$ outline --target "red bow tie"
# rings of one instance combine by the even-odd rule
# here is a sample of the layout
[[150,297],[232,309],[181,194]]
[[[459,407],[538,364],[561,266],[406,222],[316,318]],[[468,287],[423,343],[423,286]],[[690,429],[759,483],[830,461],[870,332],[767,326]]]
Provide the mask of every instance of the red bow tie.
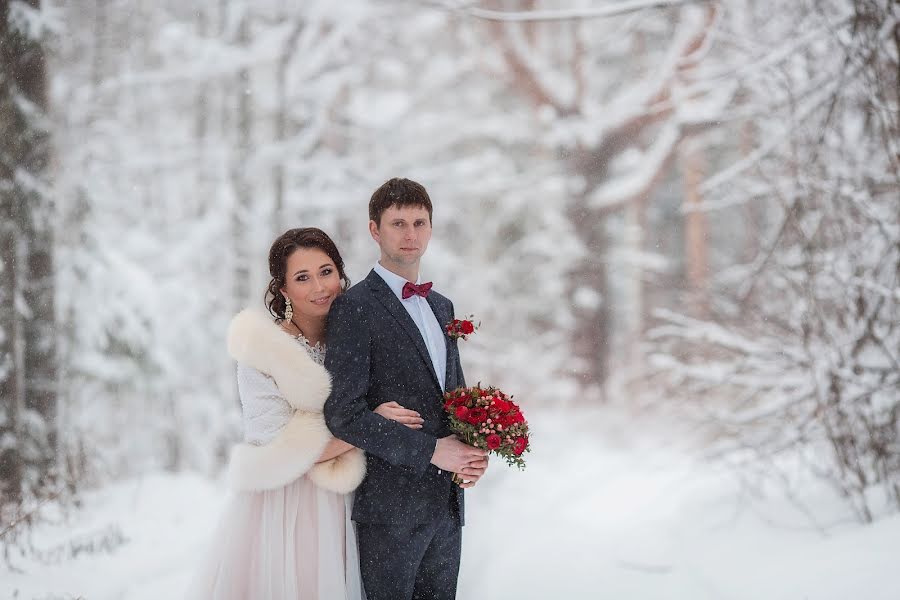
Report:
[[402,290],[402,299],[408,299],[414,295],[418,295],[424,298],[427,298],[433,285],[433,282],[427,282],[417,285],[410,282],[406,282]]

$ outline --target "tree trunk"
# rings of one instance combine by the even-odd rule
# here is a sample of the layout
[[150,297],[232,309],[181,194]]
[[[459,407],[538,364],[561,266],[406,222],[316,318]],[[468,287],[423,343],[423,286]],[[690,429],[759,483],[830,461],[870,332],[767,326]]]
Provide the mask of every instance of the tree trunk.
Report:
[[627,258],[625,289],[623,312],[625,313],[625,327],[623,345],[626,351],[629,372],[640,373],[643,368],[643,356],[641,350],[641,343],[644,332],[646,319],[645,278],[643,261],[646,250],[645,243],[647,198],[641,197],[625,205],[624,245]]
[[702,154],[693,138],[689,138],[683,141],[680,148],[683,168],[685,224],[685,243],[686,269],[691,305],[691,313],[698,318],[708,317],[709,305],[707,279],[708,275],[708,248],[709,234],[706,213],[701,209],[702,197],[699,190],[704,174],[704,164]]
[[[25,405],[24,392],[23,335],[17,300],[21,295],[18,266],[22,264],[20,231],[21,216],[12,194],[0,189],[0,281],[0,401],[0,438],[11,438],[16,442],[12,445],[4,444],[0,449],[0,500],[16,503],[20,500],[24,464],[20,451],[20,429]],[[5,83],[0,100],[0,123],[7,123],[6,116],[9,106]],[[0,185],[11,181],[12,173],[5,159],[0,164]],[[8,139],[5,126],[0,125],[4,140]],[[1,39],[5,39],[5,32],[0,32]],[[0,12],[0,17],[5,22],[4,15]]]
[[[287,44],[284,49],[283,53],[279,60],[276,72],[276,88],[277,106],[275,110],[274,135],[276,147],[283,148],[288,126],[288,113],[289,109],[287,95],[287,79],[288,67],[290,63],[292,44]],[[272,228],[274,236],[280,235],[284,230],[285,204],[285,159],[279,158],[274,165],[272,171],[273,183],[273,198],[274,204],[272,212]]]
[[573,313],[578,322],[573,332],[572,347],[574,356],[584,366],[575,373],[586,390],[596,391],[602,401],[605,397],[605,386],[609,373],[609,350],[611,342],[611,308],[608,278],[608,265],[609,243],[605,215],[588,209],[586,197],[580,197],[570,209],[570,217],[581,240],[587,250],[587,255],[576,264],[571,272],[570,295]]
[[[211,84],[204,80],[199,84],[195,102],[194,133],[198,159],[197,161],[196,176],[198,195],[192,207],[195,218],[202,218],[206,209],[206,203],[215,195],[214,182],[215,175],[211,166],[210,137],[210,116],[211,107],[210,96],[212,92]],[[197,8],[197,32],[200,39],[205,40],[211,33],[211,19],[208,8]]]
[[[765,202],[761,199],[745,203],[742,210],[746,224],[746,235],[743,242],[741,259],[747,263],[755,259],[761,248],[760,242],[765,232]],[[749,121],[740,126],[740,143],[739,150],[741,159],[747,157],[756,146],[755,126]]]
[[[232,227],[234,266],[233,308],[238,311],[249,299],[250,270],[248,260],[247,237],[252,200],[252,196],[246,173],[252,149],[252,124],[251,81],[249,67],[245,66],[238,71],[236,86],[237,97],[236,118],[236,153],[231,165],[231,177],[234,199],[234,207],[232,213]],[[248,48],[250,39],[249,16],[245,11],[241,16],[237,34],[237,46],[243,49]],[[243,6],[244,11],[249,9]]]
[[[54,471],[56,454],[57,369],[53,256],[53,205],[47,180],[50,155],[49,134],[47,130],[45,64],[40,41],[29,38],[12,24],[11,13],[39,9],[39,0],[15,3],[0,0],[0,173],[0,251],[3,261],[0,283],[3,300],[0,312],[2,365],[1,386],[7,418],[0,431],[11,435],[15,443],[4,446],[0,471],[5,495],[17,499],[22,495],[25,469],[33,472],[40,487]],[[26,445],[38,450],[26,456],[21,453]],[[26,411],[41,420],[24,419]]]

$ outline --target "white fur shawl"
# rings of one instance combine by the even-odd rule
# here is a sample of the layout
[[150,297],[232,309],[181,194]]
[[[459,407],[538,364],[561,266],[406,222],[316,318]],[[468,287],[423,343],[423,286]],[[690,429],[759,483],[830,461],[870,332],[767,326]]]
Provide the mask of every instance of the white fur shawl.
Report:
[[260,446],[240,442],[233,448],[228,470],[228,478],[231,488],[240,491],[275,489],[288,484],[308,472],[312,481],[321,488],[341,493],[348,493],[357,487],[365,475],[365,457],[361,450],[354,449],[324,463],[314,464],[332,437],[325,424],[322,409],[331,389],[330,377],[325,368],[313,361],[303,348],[264,312],[246,308],[233,318],[229,327],[227,342],[229,353],[237,361],[254,368],[272,377],[286,400],[296,412],[270,443]]

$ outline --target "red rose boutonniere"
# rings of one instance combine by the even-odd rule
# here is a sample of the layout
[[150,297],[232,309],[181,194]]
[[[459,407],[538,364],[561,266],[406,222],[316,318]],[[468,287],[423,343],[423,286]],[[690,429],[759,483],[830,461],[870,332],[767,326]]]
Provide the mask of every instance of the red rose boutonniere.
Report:
[[475,332],[480,326],[480,322],[476,324],[473,317],[471,315],[465,319],[453,319],[445,328],[449,336],[453,339],[458,339],[467,340],[469,335]]

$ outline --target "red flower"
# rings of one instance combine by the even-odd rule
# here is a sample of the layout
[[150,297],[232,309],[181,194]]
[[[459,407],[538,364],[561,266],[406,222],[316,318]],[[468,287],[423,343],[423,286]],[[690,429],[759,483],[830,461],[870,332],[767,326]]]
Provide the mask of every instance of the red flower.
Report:
[[472,321],[470,316],[469,318],[464,320],[458,319],[454,319],[444,327],[449,337],[453,339],[461,339],[465,340],[473,333],[477,330],[478,326]]
[[519,437],[515,439],[513,451],[516,456],[520,456],[526,448],[528,444],[528,437]]
[[[468,444],[484,449],[501,457],[510,465],[516,466],[521,469],[525,467],[524,453],[530,451],[529,426],[518,406],[509,395],[492,386],[483,387],[479,383],[477,386],[462,388],[447,392],[444,396],[444,410],[450,417],[450,430]],[[457,326],[456,331],[462,332]]]
[[500,398],[495,398],[493,401],[493,407],[499,412],[504,413],[511,410],[511,404],[508,402]]
[[483,408],[477,407],[468,410],[468,414],[464,420],[469,423],[475,425],[480,424],[485,422],[488,416],[487,411]]
[[469,396],[465,391],[459,390],[454,390],[445,394],[445,400],[444,407],[445,411],[452,413],[457,406],[468,404]]
[[498,417],[496,421],[498,424],[504,427],[509,427],[515,423],[514,416],[509,414],[503,414]]

